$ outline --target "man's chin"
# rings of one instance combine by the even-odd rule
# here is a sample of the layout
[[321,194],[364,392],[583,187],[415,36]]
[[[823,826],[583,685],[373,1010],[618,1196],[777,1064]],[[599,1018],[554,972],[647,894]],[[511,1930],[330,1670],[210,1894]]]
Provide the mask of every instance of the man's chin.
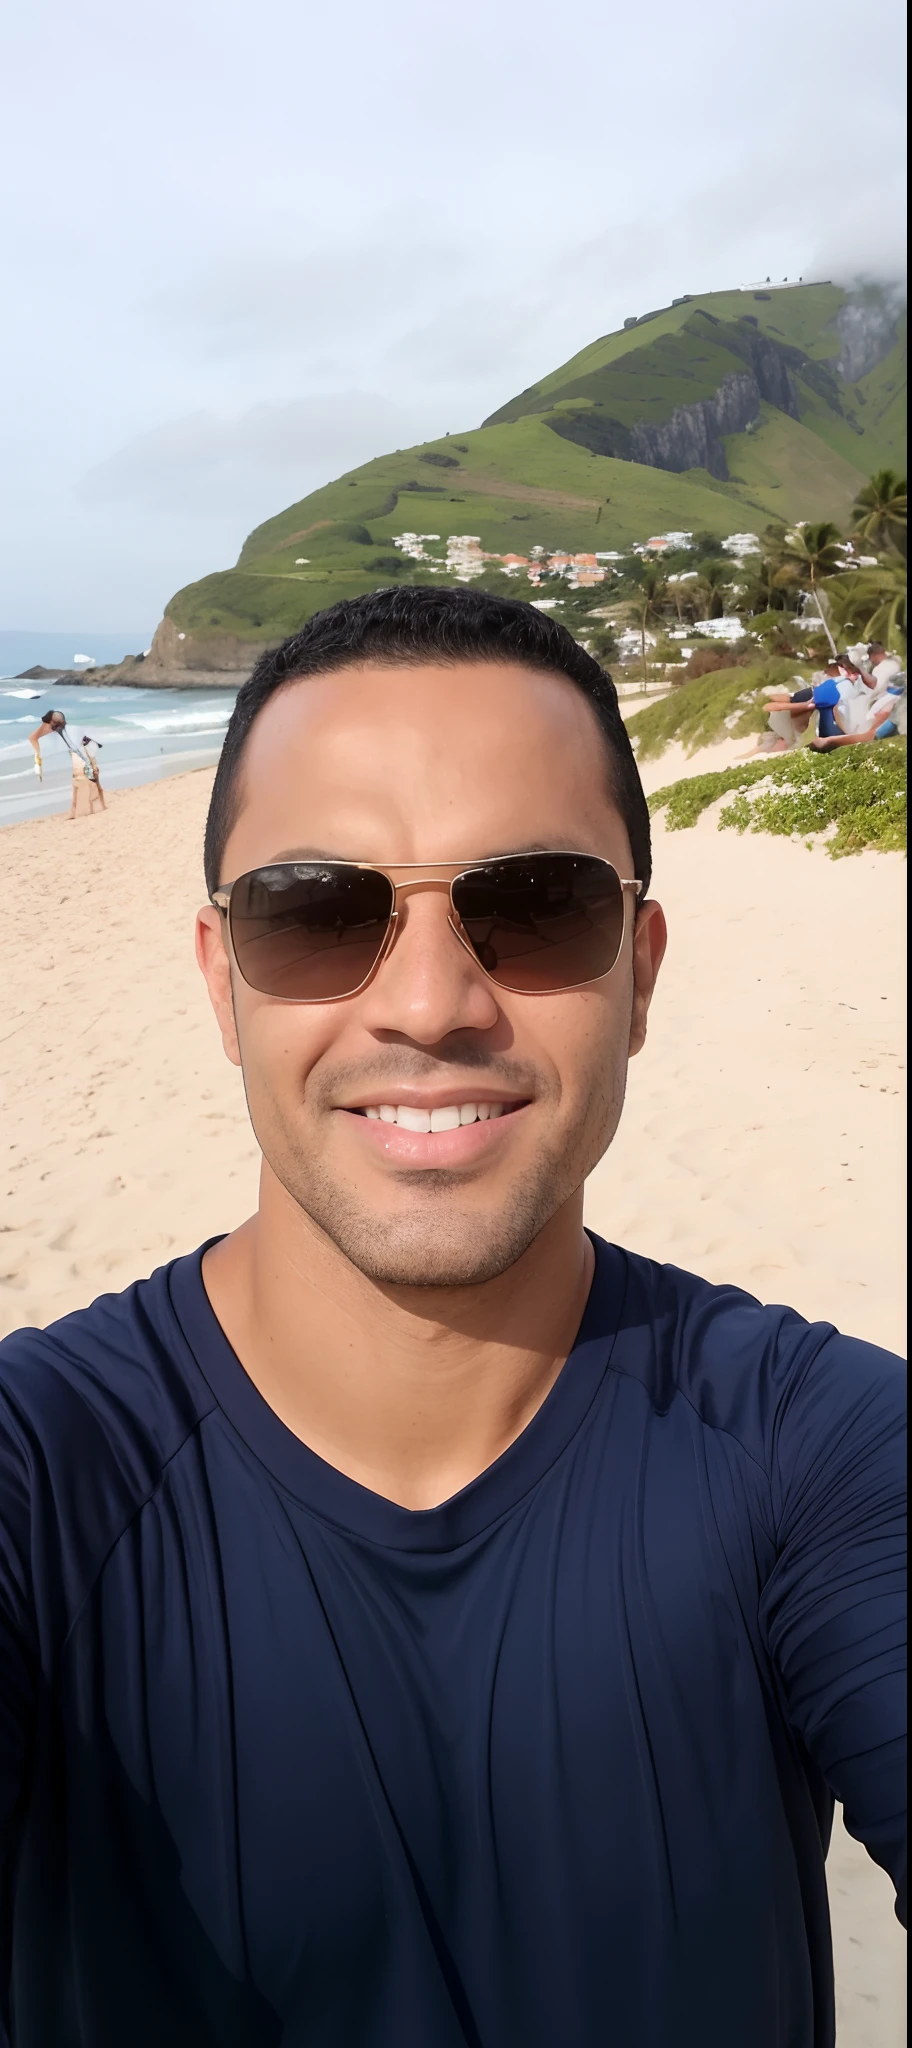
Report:
[[458,1202],[449,1188],[446,1200],[429,1201],[426,1174],[420,1203],[375,1210],[350,1198],[340,1202],[338,1189],[327,1200],[321,1190],[288,1188],[297,1203],[351,1265],[371,1281],[386,1286],[437,1289],[479,1286],[498,1277],[519,1261],[564,1198],[554,1186],[514,1190],[509,1201],[495,1209]]

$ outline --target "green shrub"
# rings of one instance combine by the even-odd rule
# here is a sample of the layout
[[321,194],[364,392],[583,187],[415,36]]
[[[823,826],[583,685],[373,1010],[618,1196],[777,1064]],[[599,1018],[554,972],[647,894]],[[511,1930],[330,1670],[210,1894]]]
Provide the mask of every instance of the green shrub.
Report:
[[669,745],[678,741],[689,753],[727,736],[739,737],[766,730],[767,716],[763,691],[772,685],[794,688],[798,671],[794,662],[762,659],[745,666],[732,666],[690,678],[674,688],[672,693],[636,713],[627,724],[640,762],[660,756]]
[[719,828],[807,837],[834,828],[826,850],[835,858],[871,848],[881,851],[906,851],[906,742],[899,738],[820,754],[803,747],[788,754],[680,780],[657,791],[648,801],[652,812],[664,811],[669,830],[692,828],[704,810],[731,791],[734,800],[719,813]]

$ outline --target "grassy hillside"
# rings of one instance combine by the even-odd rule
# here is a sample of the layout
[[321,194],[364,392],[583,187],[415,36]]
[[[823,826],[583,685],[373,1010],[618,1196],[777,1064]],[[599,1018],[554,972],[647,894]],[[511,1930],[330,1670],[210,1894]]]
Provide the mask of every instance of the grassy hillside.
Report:
[[[405,532],[439,537],[428,544],[442,574],[448,535],[475,535],[487,557],[528,556],[532,547],[576,553],[623,549],[655,532],[682,529],[723,537],[734,530],[762,531],[770,519],[845,519],[857,490],[875,467],[895,461],[905,421],[903,340],[881,302],[872,301],[876,360],[852,385],[839,374],[847,294],[831,284],[817,284],[786,291],[751,290],[693,297],[596,342],[500,409],[481,427],[377,458],[288,507],[249,535],[234,569],[218,572],[178,592],[166,608],[169,655],[192,667],[211,636],[232,635],[246,647],[281,637],[328,603],[390,582],[431,580],[431,565],[410,560],[393,542]],[[744,393],[755,374],[772,391],[744,429],[724,434],[707,457],[714,469],[680,466],[680,447],[670,468],[630,456],[638,435],[663,431],[671,420],[699,418],[702,401],[715,406],[720,389]],[[499,565],[492,560],[484,578],[500,583]]]
[[771,520],[788,520],[796,517],[795,505],[814,506],[813,516],[843,522],[858,490],[859,470],[806,422],[795,421],[769,405],[762,406],[760,425],[751,431],[726,437],[725,443],[731,479],[725,491],[730,501],[738,498],[745,506],[745,528],[755,527],[751,514],[763,506]]
[[[669,365],[682,357],[679,345],[682,330],[699,331],[698,315],[709,316],[714,323],[736,323],[749,313],[763,332],[822,361],[839,355],[840,341],[836,320],[846,294],[828,282],[786,292],[740,291],[690,296],[675,306],[641,316],[635,326],[604,336],[494,413],[488,423],[520,417],[532,410],[545,410],[557,400],[574,395],[630,357],[623,374],[649,376],[648,360],[653,351]],[[688,394],[686,379],[667,393],[671,405],[685,402]]]

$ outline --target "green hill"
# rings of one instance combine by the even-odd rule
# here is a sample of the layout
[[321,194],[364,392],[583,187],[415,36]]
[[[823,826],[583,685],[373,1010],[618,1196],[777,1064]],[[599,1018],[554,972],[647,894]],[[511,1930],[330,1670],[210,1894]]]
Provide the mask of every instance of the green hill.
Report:
[[[505,586],[504,556],[621,550],[660,531],[685,530],[724,536],[737,529],[761,532],[770,519],[846,519],[853,497],[874,469],[903,463],[905,420],[905,322],[884,292],[874,287],[852,294],[825,282],[782,289],[759,287],[687,298],[602,338],[499,409],[479,428],[375,459],[311,494],[257,528],[245,542],[235,568],[212,574],[175,594],[156,635],[143,680],[177,680],[246,668],[257,649],[285,635],[326,604],[395,581],[451,580],[459,572],[449,536],[474,537],[473,568],[496,587]],[[393,543],[406,534],[425,536],[423,560]],[[509,587],[530,594],[524,570]]]

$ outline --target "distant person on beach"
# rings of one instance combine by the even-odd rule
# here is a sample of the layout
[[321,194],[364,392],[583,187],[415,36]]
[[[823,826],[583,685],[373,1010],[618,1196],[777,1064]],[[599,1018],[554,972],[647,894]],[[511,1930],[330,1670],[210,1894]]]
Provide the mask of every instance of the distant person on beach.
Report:
[[904,680],[898,675],[867,707],[854,705],[847,708],[850,712],[863,715],[850,718],[836,710],[835,717],[838,731],[826,737],[820,737],[810,742],[815,751],[831,751],[845,746],[867,743],[875,740],[906,735],[906,690]]
[[905,678],[899,657],[887,655],[881,643],[872,643],[868,648],[868,666],[853,669],[859,685],[848,695],[842,695],[832,708],[832,725],[824,729],[822,721],[818,738],[811,742],[816,751],[826,751],[905,733]]
[[797,744],[801,734],[806,729],[814,711],[812,686],[806,685],[791,693],[779,691],[770,694],[766,700],[768,730],[774,736],[775,744],[771,747],[768,740],[760,749],[770,752],[780,752],[788,750]]
[[806,732],[809,721],[817,713],[817,734],[826,737],[839,731],[835,716],[836,707],[864,694],[865,686],[855,665],[843,654],[830,659],[809,685],[803,685],[793,692],[777,691],[767,698],[768,726],[778,744],[766,750],[773,752],[785,751],[799,743],[802,732]]
[[869,644],[867,649],[868,665],[866,669],[862,667],[860,673],[867,684],[879,695],[885,692],[902,672],[903,664],[898,656],[889,654],[881,642],[876,641]]
[[[632,1057],[641,1054],[667,933],[651,880],[650,817],[611,678],[552,616],[481,591],[403,587],[338,603],[262,658],[236,699],[211,793],[197,949],[227,1058],[240,1069],[262,1159],[258,1210],[239,1228],[46,1330],[20,1329],[0,1344],[0,2011],[17,2048],[663,2048],[833,2048],[835,1992],[824,1866],[835,1802],[904,1901],[903,1366],[875,1347],[594,1236],[583,1227],[583,1183],[615,1138]],[[148,970],[147,874],[136,868],[136,970]]]
[[101,779],[98,755],[102,743],[87,733],[83,733],[81,747],[83,754],[89,765],[90,774],[85,777],[90,788],[90,809],[96,796],[99,800],[102,811],[106,808]]
[[89,813],[97,808],[103,811],[106,807],[95,748],[101,743],[92,740],[89,735],[83,735],[82,745],[78,745],[70,736],[65,715],[60,710],[50,709],[42,714],[41,723],[29,737],[36,756],[36,765],[40,777],[41,769],[40,742],[47,735],[57,735],[62,739],[70,754],[72,773],[72,795],[69,819],[75,818],[83,788],[87,789]]

